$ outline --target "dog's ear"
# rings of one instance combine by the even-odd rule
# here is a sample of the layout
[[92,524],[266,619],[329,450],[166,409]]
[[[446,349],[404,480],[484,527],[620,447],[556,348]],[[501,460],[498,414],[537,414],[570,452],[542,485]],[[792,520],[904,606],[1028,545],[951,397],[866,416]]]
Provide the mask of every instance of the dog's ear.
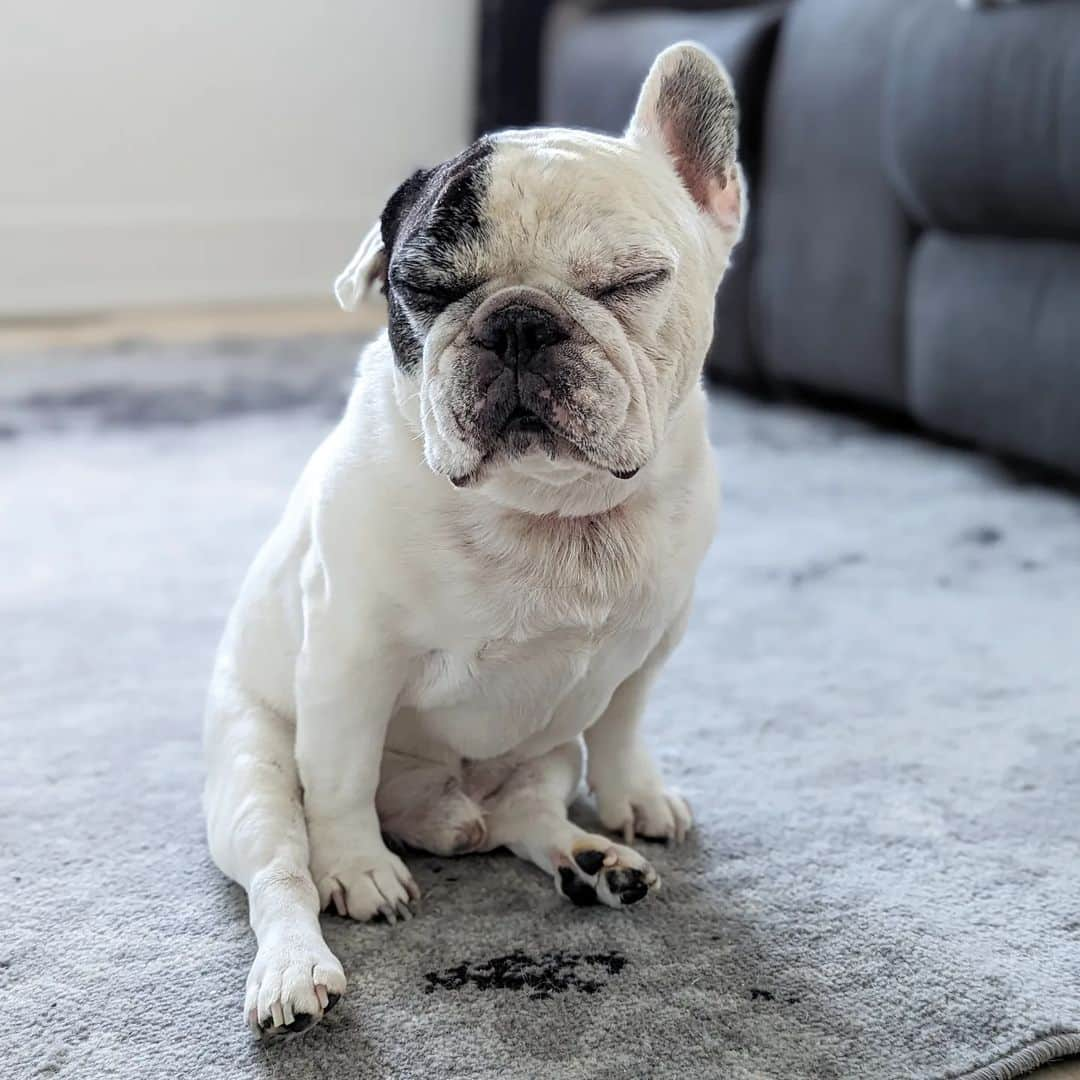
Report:
[[376,283],[385,281],[387,266],[387,254],[383,243],[381,223],[377,221],[368,231],[351,261],[336,279],[334,285],[334,292],[341,307],[348,311],[354,310],[369,293]]
[[366,297],[377,283],[385,294],[390,253],[404,218],[410,208],[415,204],[431,174],[429,170],[416,171],[395,190],[383,210],[380,219],[369,230],[353,258],[335,281],[334,292],[342,309],[352,310]]
[[688,42],[667,47],[656,59],[642,87],[626,138],[637,145],[656,144],[663,150],[697,205],[724,229],[739,232],[743,215],[743,180],[736,162],[738,141],[738,110],[731,82],[722,65],[702,47]]

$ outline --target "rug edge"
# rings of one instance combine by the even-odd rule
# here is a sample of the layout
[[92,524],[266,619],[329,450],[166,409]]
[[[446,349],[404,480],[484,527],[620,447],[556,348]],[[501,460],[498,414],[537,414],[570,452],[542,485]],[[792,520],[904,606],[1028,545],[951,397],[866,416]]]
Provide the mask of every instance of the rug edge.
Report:
[[1073,1032],[1061,1032],[1045,1036],[1007,1052],[1005,1056],[996,1059],[992,1062],[963,1073],[947,1073],[941,1080],[1015,1080],[1042,1066],[1063,1058],[1080,1054],[1080,1030]]

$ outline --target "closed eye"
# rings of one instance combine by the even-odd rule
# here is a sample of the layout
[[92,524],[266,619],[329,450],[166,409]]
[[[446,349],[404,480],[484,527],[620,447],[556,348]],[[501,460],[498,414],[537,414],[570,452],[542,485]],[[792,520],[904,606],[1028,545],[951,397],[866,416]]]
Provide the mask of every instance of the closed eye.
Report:
[[656,288],[669,278],[671,271],[665,267],[651,270],[638,272],[595,289],[591,295],[598,300],[630,298],[650,291]]
[[476,282],[440,282],[429,279],[414,279],[396,275],[391,278],[391,285],[409,300],[421,306],[430,307],[445,307],[463,298],[476,288]]

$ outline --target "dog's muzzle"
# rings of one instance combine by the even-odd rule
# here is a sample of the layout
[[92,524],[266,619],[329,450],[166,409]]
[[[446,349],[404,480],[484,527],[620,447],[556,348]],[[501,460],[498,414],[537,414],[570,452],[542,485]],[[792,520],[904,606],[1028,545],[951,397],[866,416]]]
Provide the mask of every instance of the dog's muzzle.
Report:
[[[488,299],[474,314],[469,327],[473,366],[469,389],[476,396],[459,410],[465,418],[477,446],[489,457],[502,447],[517,455],[536,445],[546,446],[552,453],[568,446],[590,460],[577,432],[567,429],[567,416],[573,413],[572,396],[581,376],[574,370],[580,359],[571,324],[546,295],[525,286]],[[611,470],[613,475],[626,480],[638,470]],[[472,476],[452,478],[456,487],[469,483]]]

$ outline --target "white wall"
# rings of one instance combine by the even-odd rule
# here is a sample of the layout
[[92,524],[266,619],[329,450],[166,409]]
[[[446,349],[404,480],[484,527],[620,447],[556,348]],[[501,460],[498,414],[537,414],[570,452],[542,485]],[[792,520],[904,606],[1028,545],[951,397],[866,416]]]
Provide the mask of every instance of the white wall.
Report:
[[0,24],[0,316],[136,305],[263,300],[323,296],[391,190],[414,168],[446,158],[468,141],[472,110],[475,25],[474,0],[94,0],[7,0]]

